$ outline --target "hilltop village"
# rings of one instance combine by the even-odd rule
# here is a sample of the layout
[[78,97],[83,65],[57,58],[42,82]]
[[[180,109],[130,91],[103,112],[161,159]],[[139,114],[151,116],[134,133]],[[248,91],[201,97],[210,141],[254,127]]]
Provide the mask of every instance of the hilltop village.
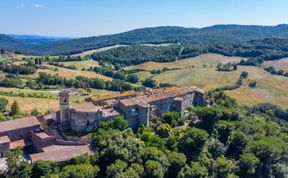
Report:
[[111,120],[118,116],[124,116],[128,121],[129,127],[135,130],[142,125],[148,126],[150,120],[154,117],[160,117],[170,111],[175,111],[183,114],[188,106],[204,106],[206,103],[204,97],[204,91],[196,87],[173,87],[167,88],[151,90],[140,93],[132,91],[127,92],[106,98],[87,98],[85,102],[81,104],[70,106],[69,101],[69,91],[64,90],[59,93],[60,98],[59,102],[60,106],[60,110],[40,117],[29,117],[5,122],[1,122],[0,129],[0,156],[3,157],[5,152],[18,147],[25,148],[33,147],[34,152],[28,156],[32,162],[40,160],[61,161],[68,160],[72,158],[92,151],[89,146],[90,140],[78,137],[66,136],[62,130],[68,129],[74,132],[83,133],[91,132],[99,123]]

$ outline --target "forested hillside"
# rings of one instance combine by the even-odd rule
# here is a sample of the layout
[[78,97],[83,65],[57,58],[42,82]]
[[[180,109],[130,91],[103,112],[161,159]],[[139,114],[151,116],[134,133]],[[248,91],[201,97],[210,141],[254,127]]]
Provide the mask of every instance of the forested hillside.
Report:
[[118,64],[122,66],[126,66],[139,64],[150,61],[159,62],[170,62],[175,60],[180,59],[198,56],[198,55],[208,53],[214,53],[221,54],[227,56],[238,56],[248,58],[252,58],[247,62],[243,62],[243,65],[260,65],[266,60],[274,60],[283,58],[288,56],[288,39],[269,38],[271,39],[255,40],[234,44],[214,44],[207,45],[199,44],[173,45],[156,47],[152,46],[147,46],[139,45],[123,47],[113,49],[106,51],[96,53],[91,56],[94,60],[101,62],[109,62],[113,64]]
[[[48,45],[33,46],[33,48],[27,44],[20,47],[14,44],[6,43],[0,46],[1,48],[5,48],[13,50],[26,50],[26,53],[38,55],[74,54],[93,49],[118,44],[123,44],[160,43],[170,43],[193,44],[203,44],[207,45],[224,44],[235,44],[242,42],[267,38],[288,38],[288,25],[268,26],[254,26],[232,25],[218,25],[199,29],[195,28],[171,27],[160,27],[139,29],[117,34],[83,38],[47,44]],[[30,50],[27,52],[27,47]]]
[[166,113],[163,117],[152,120],[150,126],[143,126],[136,131],[132,131],[128,126],[128,121],[120,117],[99,124],[89,136],[92,141],[92,146],[97,152],[77,157],[69,161],[63,162],[38,161],[32,164],[21,160],[21,150],[15,150],[7,153],[8,168],[6,174],[18,177],[61,177],[65,178],[78,177],[88,178],[101,177],[118,178],[122,177],[165,178],[201,178],[207,177],[216,178],[239,177],[243,178],[252,177],[277,177],[281,178],[287,176],[287,157],[288,151],[287,138],[287,120],[288,112],[270,104],[263,104],[251,107],[240,106],[233,100],[220,91],[207,93],[211,107],[191,107],[186,115],[175,112]]

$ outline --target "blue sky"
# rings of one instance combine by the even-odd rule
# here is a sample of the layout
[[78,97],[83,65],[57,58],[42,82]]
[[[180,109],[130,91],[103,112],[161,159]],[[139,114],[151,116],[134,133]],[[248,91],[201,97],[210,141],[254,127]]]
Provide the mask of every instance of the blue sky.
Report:
[[288,23],[288,0],[0,0],[0,16],[1,20],[0,33],[11,34],[31,34],[55,36],[68,36],[77,37],[116,33],[138,28],[168,25],[190,27],[203,27],[218,24],[243,24],[272,25]]

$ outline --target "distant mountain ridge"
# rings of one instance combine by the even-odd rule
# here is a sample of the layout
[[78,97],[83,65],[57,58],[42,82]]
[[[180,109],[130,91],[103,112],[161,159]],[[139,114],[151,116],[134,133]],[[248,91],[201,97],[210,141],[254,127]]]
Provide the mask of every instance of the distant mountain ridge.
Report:
[[[34,46],[32,50],[31,44],[25,43],[23,45],[23,41],[16,40],[15,44],[6,42],[6,46],[1,43],[1,37],[0,40],[0,48],[3,47],[15,50],[15,49],[25,51],[26,53],[38,55],[65,55],[78,53],[89,50],[112,45],[119,44],[123,44],[160,43],[170,43],[193,44],[203,44],[207,45],[212,44],[233,44],[246,41],[263,39],[268,38],[288,38],[288,25],[284,24],[283,25],[271,26],[241,25],[218,25],[197,29],[199,28],[189,28],[170,26],[146,28],[137,29],[117,34],[90,37],[67,40]],[[22,43],[23,46],[19,45]]]
[[50,43],[55,42],[63,41],[72,39],[73,38],[63,37],[53,37],[47,36],[31,35],[18,35],[10,34],[6,36],[8,36],[18,40],[19,41],[33,45],[41,45]]

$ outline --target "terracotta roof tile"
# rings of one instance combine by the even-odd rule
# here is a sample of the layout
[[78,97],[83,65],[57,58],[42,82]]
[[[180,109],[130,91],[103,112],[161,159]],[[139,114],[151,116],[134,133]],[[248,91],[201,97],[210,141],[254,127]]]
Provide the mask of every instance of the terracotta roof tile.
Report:
[[204,93],[204,91],[196,87],[173,87],[169,88],[166,88],[153,90],[146,92],[145,92],[141,95],[133,98],[125,99],[120,101],[123,105],[127,106],[138,105],[144,105],[145,102],[146,104],[146,105],[151,102],[152,102],[169,98],[177,97],[185,94],[191,92],[197,92]]
[[0,144],[5,144],[10,142],[10,140],[8,136],[3,136],[1,137],[0,138]]
[[23,128],[27,128],[40,125],[40,124],[36,117],[34,116],[29,117],[20,119],[17,119],[9,121],[0,122],[0,133],[19,129]]

